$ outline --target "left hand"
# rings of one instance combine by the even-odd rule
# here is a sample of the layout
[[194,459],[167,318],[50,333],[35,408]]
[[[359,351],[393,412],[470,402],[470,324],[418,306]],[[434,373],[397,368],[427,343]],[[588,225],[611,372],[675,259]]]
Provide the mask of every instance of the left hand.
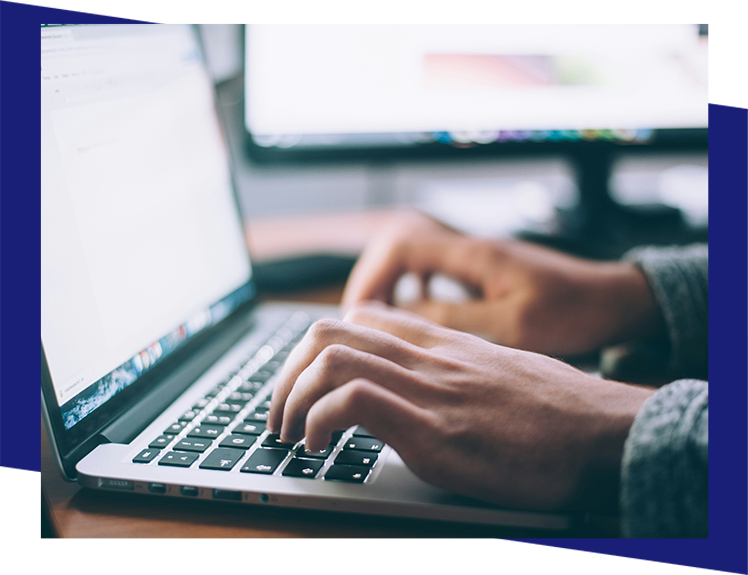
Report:
[[638,409],[653,391],[597,378],[549,357],[490,344],[480,338],[441,327],[416,315],[371,303],[354,306],[343,321],[327,320],[317,321],[290,356],[274,389],[268,425],[285,442],[295,442],[305,436],[308,449],[319,450],[328,445],[332,431],[359,424],[393,447],[413,472],[426,481],[462,494],[508,506],[539,509],[589,508],[597,506],[601,499],[615,495],[624,441]]

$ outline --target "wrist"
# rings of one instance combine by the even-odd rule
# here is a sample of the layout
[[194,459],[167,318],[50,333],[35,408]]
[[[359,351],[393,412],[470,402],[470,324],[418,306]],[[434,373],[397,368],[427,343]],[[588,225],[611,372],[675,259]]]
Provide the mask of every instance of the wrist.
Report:
[[594,423],[590,425],[590,447],[579,487],[578,503],[580,507],[588,510],[606,512],[616,512],[618,505],[621,469],[624,447],[635,418],[644,403],[656,391],[651,388],[608,381],[598,383],[599,388],[596,403],[598,407],[593,417]]
[[633,263],[612,263],[602,265],[600,279],[603,285],[602,290],[601,306],[609,319],[609,326],[605,346],[634,340],[653,338],[665,334],[665,323],[660,309],[645,274]]

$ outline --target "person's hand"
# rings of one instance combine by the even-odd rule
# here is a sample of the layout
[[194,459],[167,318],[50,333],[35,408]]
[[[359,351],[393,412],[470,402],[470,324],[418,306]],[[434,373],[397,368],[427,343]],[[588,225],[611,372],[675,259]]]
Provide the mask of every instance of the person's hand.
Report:
[[395,286],[402,274],[413,272],[425,283],[432,274],[441,273],[460,281],[477,295],[474,299],[460,303],[428,299],[425,289],[422,299],[410,304],[407,308],[444,326],[481,335],[502,345],[554,355],[573,355],[595,351],[603,346],[656,335],[664,328],[661,314],[644,274],[632,264],[615,262],[603,263],[584,260],[521,241],[497,241],[464,236],[416,212],[400,217],[369,244],[351,273],[343,298],[344,309],[363,300],[378,300],[392,305]]
[[508,506],[541,509],[593,508],[603,499],[615,496],[624,442],[637,411],[652,390],[599,379],[549,357],[499,346],[471,335],[441,327],[414,314],[373,303],[354,306],[343,321],[325,320],[315,323],[289,357],[275,386],[267,426],[287,443],[305,438],[309,450],[321,450],[331,441],[331,432],[359,424],[395,449],[409,468],[424,480],[462,494]]

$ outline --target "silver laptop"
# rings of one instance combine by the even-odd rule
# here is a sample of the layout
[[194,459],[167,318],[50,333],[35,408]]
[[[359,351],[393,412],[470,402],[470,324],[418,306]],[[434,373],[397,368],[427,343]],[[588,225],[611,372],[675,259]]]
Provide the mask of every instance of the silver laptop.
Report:
[[41,91],[41,354],[43,415],[61,473],[88,488],[141,493],[145,495],[218,500],[227,502],[364,513],[558,530],[570,528],[573,516],[502,509],[428,485],[409,471],[396,452],[360,427],[339,431],[323,454],[307,454],[303,444],[284,445],[265,428],[273,382],[288,353],[317,318],[337,316],[337,307],[306,305],[258,305],[241,220],[232,185],[227,149],[215,107],[213,86],[205,66],[196,29],[188,26],[42,26]]

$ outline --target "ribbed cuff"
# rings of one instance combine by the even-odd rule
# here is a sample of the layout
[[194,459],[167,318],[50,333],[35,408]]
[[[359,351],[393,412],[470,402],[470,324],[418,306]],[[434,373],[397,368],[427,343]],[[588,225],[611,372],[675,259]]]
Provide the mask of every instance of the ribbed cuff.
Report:
[[646,401],[638,412],[625,443],[622,463],[620,499],[623,535],[629,537],[708,537],[708,386],[706,382],[694,380],[680,380],[661,388]]
[[696,245],[683,248],[642,248],[633,250],[627,253],[624,259],[637,264],[646,276],[665,320],[670,342],[669,368],[676,376],[706,377],[708,362],[708,247],[704,245]]

